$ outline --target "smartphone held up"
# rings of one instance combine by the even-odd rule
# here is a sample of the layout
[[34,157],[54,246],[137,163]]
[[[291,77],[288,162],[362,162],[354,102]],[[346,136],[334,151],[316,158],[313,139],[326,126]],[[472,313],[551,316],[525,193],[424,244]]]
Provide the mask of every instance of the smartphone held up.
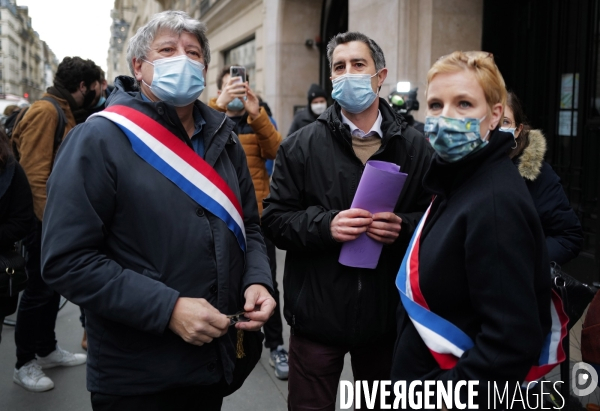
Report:
[[[247,79],[246,74],[246,68],[243,66],[231,66],[230,69],[230,83],[233,84],[241,83],[245,83]],[[247,98],[245,94],[243,100],[246,100]]]
[[239,78],[239,82],[243,82],[242,83],[246,82],[246,68],[242,66],[231,66],[230,69],[230,76],[232,80],[237,77]]

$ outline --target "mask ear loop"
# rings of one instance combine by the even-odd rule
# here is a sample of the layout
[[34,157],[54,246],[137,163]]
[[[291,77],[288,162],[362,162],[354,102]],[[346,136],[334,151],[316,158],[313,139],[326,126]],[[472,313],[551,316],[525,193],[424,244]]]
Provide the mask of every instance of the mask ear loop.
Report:
[[510,148],[513,149],[513,150],[517,148],[518,144],[516,138],[517,138],[515,134],[516,130],[520,128],[521,126],[520,124],[520,126],[516,128],[514,132],[513,133],[513,137],[515,144],[515,146]]

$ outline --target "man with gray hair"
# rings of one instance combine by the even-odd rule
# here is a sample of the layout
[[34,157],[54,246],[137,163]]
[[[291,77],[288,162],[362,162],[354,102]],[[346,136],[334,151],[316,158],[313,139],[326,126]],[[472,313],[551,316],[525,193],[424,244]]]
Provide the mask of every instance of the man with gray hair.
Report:
[[269,292],[272,286],[268,260],[260,229],[255,196],[242,145],[232,131],[234,123],[197,100],[204,87],[210,52],[204,25],[181,11],[166,11],[154,16],[130,41],[127,54],[133,77],[118,77],[105,109],[74,129],[60,149],[49,181],[42,250],[43,278],[52,287],[85,309],[88,338],[88,361],[87,384],[94,410],[161,410],[184,409],[220,410],[223,397],[239,387],[260,357],[262,335],[258,331],[274,310],[275,303]]
[[[283,141],[277,155],[269,197],[265,199],[262,226],[266,236],[279,248],[287,250],[284,276],[285,316],[292,329],[289,347],[289,388],[288,405],[290,410],[334,410],[338,383],[346,354],[350,352],[354,379],[364,381],[389,380],[396,326],[395,312],[399,299],[394,280],[411,236],[431,197],[422,190],[421,182],[430,160],[431,148],[421,134],[405,123],[378,94],[387,74],[383,52],[373,40],[361,33],[347,32],[333,37],[327,47],[333,85],[332,98],[336,101],[314,122],[304,127]],[[371,213],[367,210],[350,207],[367,160],[378,160],[397,164],[408,176],[393,212]],[[376,269],[346,267],[338,263],[342,243],[357,239],[363,233],[384,246]]]

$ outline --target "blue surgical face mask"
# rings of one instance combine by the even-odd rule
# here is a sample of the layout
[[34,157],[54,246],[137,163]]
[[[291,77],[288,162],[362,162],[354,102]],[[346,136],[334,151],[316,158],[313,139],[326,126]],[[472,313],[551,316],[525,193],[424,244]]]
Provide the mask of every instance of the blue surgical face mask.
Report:
[[165,102],[178,107],[186,106],[194,102],[200,95],[205,87],[205,83],[203,74],[204,66],[202,63],[193,60],[182,54],[181,56],[159,59],[153,62],[145,61],[154,66],[154,73],[151,86],[144,82],[156,97]]
[[227,104],[227,109],[230,111],[234,112],[241,111],[243,108],[244,110],[244,103],[238,98],[236,98]]
[[374,101],[378,96],[373,90],[371,84],[371,78],[378,74],[378,72],[373,75],[365,74],[346,74],[332,80],[333,89],[332,92],[332,98],[338,102],[347,112],[355,114],[365,111]]
[[516,128],[502,128],[502,127],[498,130],[505,132],[511,133],[514,137],[515,136]]
[[95,109],[100,107],[103,106],[106,101],[106,98],[103,96],[101,96],[101,97],[97,103],[93,108]]
[[441,158],[449,162],[454,162],[463,158],[467,155],[480,149],[489,143],[485,140],[490,131],[482,138],[480,134],[480,123],[484,120],[486,116],[480,119],[474,118],[466,118],[460,119],[441,116],[437,117],[427,116],[424,127],[424,131],[434,149]]

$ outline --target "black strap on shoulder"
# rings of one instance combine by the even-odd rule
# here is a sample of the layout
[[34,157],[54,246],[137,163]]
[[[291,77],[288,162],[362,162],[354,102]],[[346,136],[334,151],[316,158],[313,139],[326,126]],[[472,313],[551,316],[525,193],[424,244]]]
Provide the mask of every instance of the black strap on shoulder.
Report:
[[57,111],[58,117],[58,121],[54,139],[54,152],[56,152],[61,143],[63,138],[67,120],[65,114],[63,110],[55,99],[49,96],[46,96],[41,99],[52,103]]

